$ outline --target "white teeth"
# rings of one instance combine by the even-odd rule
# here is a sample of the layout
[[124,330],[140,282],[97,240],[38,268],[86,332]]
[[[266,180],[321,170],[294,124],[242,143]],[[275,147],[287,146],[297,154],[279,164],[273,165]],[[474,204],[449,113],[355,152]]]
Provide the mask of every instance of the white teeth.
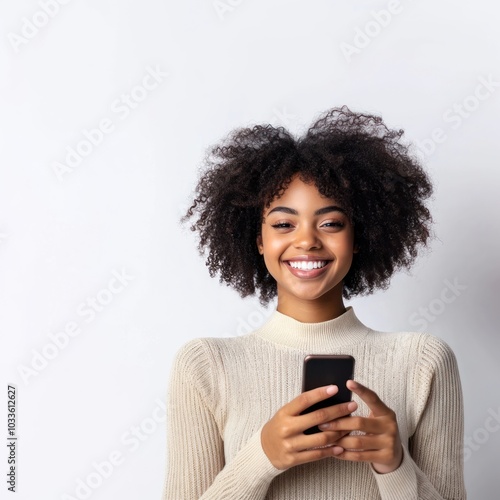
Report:
[[327,261],[289,261],[290,266],[293,268],[303,270],[309,270],[316,269],[324,267],[327,263]]

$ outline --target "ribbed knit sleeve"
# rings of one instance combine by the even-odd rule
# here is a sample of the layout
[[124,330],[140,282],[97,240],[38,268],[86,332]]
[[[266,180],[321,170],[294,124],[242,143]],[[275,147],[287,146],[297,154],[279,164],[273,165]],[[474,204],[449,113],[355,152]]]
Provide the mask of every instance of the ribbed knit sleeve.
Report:
[[229,464],[225,464],[224,445],[220,429],[222,414],[220,408],[224,408],[224,378],[223,373],[216,372],[211,359],[209,350],[205,345],[203,339],[197,339],[189,342],[179,350],[173,364],[167,398],[167,471],[162,500],[208,500],[237,499],[260,500],[265,498],[271,480],[281,472],[272,466],[262,449],[260,441],[260,430],[253,435]]
[[410,416],[416,424],[415,433],[410,438],[408,449],[404,445],[404,458],[399,468],[391,473],[379,474],[372,469],[377,482],[382,500],[461,500],[466,499],[463,471],[463,457],[461,451],[463,447],[463,404],[461,384],[455,355],[449,346],[443,341],[437,338],[428,336],[423,344],[414,381],[409,387],[416,402],[414,409],[415,414]]

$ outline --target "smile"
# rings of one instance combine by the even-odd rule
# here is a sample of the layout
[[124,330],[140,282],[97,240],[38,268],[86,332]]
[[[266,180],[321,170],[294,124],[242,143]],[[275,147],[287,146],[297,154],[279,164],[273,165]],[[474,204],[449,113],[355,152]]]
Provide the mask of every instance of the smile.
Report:
[[306,261],[302,260],[300,261],[288,261],[288,263],[292,268],[296,269],[305,270],[309,270],[322,268],[327,265],[327,261]]
[[315,261],[309,260],[291,260],[289,261],[284,261],[287,265],[287,269],[296,277],[302,279],[314,279],[324,274],[329,268],[329,264],[333,261],[327,260],[319,260]]

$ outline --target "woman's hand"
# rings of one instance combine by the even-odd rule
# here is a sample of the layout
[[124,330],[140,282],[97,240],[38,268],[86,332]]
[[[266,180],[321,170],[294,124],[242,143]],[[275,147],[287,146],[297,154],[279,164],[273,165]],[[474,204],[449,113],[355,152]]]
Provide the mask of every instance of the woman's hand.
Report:
[[300,413],[316,403],[330,397],[338,392],[338,387],[333,385],[318,388],[303,393],[282,407],[262,428],[261,439],[263,450],[273,465],[278,469],[284,470],[297,465],[344,453],[344,448],[333,445],[349,433],[351,429],[347,430],[329,430],[307,436],[304,431],[314,426],[333,421],[339,418],[348,416],[352,412],[356,410],[357,406],[355,402],[344,403],[318,410],[301,416]]
[[403,452],[395,412],[386,406],[380,399],[376,393],[364,386],[351,380],[346,383],[347,387],[360,397],[370,409],[370,413],[368,417],[353,416],[348,418],[341,418],[321,426],[321,430],[343,432],[361,431],[365,435],[349,435],[338,440],[335,444],[343,449],[341,453],[336,452],[336,457],[345,460],[370,462],[377,473],[389,473],[398,468],[403,458]]

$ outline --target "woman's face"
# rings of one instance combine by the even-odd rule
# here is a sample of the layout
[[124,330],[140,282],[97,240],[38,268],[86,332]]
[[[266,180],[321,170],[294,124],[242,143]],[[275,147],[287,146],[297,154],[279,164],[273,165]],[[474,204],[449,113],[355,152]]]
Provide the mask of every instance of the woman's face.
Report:
[[302,307],[311,301],[324,301],[331,304],[336,300],[342,302],[342,281],[350,268],[355,250],[354,245],[354,231],[349,219],[342,209],[334,200],[321,195],[314,184],[307,184],[295,176],[282,196],[273,200],[269,207],[264,210],[261,234],[257,238],[258,249],[264,259],[267,269],[277,282],[278,306],[285,304],[287,309],[291,310],[298,306]]

